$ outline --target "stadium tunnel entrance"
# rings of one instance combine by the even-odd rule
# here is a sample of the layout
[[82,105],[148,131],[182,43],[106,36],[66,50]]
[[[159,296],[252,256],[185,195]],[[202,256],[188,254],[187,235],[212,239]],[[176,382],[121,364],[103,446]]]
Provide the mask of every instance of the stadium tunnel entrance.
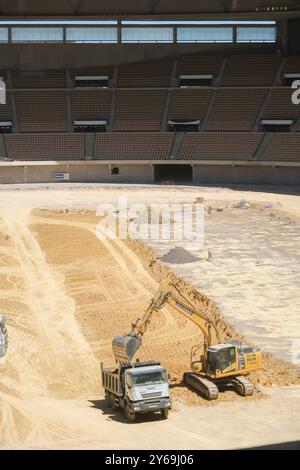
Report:
[[163,164],[161,165],[154,165],[154,182],[159,183],[163,182],[186,183],[193,183],[193,169],[192,165],[168,164]]

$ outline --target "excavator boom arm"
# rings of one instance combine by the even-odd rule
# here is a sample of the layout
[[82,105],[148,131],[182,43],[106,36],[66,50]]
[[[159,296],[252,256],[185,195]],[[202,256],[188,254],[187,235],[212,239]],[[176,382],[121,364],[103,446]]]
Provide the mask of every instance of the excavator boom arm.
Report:
[[213,324],[210,319],[199,310],[195,308],[191,307],[187,304],[178,299],[174,296],[172,296],[167,299],[167,303],[174,308],[186,318],[196,324],[199,328],[204,336],[205,339],[208,346],[214,345],[219,343],[218,335],[216,330]]
[[152,299],[149,305],[141,317],[138,318],[132,325],[131,333],[114,338],[112,346],[115,358],[120,363],[124,364],[130,362],[138,348],[141,346],[141,341],[144,334],[147,330],[154,313],[160,310],[167,304],[179,312],[183,316],[197,325],[204,336],[207,346],[213,345],[219,343],[217,332],[212,322],[201,310],[194,307],[188,300],[185,301],[172,292],[170,284],[162,283],[160,288]]
[[132,329],[131,333],[138,336],[142,337],[146,331],[154,313],[159,310],[163,307],[167,299],[167,293],[160,290],[159,289],[152,299],[149,305],[141,317],[138,318],[132,325]]

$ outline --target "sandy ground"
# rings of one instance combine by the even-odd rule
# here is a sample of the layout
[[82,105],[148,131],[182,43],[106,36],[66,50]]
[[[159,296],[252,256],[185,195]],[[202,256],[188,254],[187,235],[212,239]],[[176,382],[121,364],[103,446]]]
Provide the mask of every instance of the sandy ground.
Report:
[[[300,440],[300,386],[263,390],[270,398],[260,400],[260,394],[249,400],[231,396],[234,392],[227,392],[217,404],[209,405],[197,396],[197,407],[185,406],[174,388],[174,411],[167,423],[152,417],[129,426],[120,414],[110,415],[103,403],[99,377],[99,362],[112,363],[111,340],[113,335],[128,330],[130,323],[146,305],[157,286],[155,279],[128,245],[119,240],[105,240],[101,242],[95,237],[95,222],[87,217],[63,213],[54,217],[47,211],[36,211],[35,208],[94,208],[101,202],[115,198],[122,192],[128,194],[132,200],[150,202],[154,196],[162,201],[192,201],[203,193],[214,200],[238,200],[242,197],[258,201],[279,200],[293,216],[297,215],[297,196],[251,193],[247,194],[226,190],[191,188],[185,190],[168,188],[138,189],[102,189],[91,190],[0,191],[0,309],[7,314],[10,338],[9,351],[5,362],[0,365],[0,448],[231,448]],[[190,345],[199,342],[199,334],[193,325],[164,308],[162,318],[154,320],[140,357],[156,356],[174,372],[188,368]],[[224,432],[224,416],[231,419]]]
[[[297,349],[300,349],[300,293],[299,289],[300,277],[300,238],[299,234],[300,224],[298,217],[288,215],[279,202],[275,204],[253,202],[246,209],[234,208],[232,202],[208,200],[206,204],[205,217],[205,237],[204,250],[199,250],[199,242],[186,243],[184,240],[171,243],[158,242],[150,243],[160,257],[166,258],[170,248],[187,246],[195,258],[191,263],[167,263],[168,266],[180,276],[184,277],[203,293],[214,300],[224,315],[238,330],[262,349],[288,361],[292,361]],[[207,252],[210,257],[207,262]]]

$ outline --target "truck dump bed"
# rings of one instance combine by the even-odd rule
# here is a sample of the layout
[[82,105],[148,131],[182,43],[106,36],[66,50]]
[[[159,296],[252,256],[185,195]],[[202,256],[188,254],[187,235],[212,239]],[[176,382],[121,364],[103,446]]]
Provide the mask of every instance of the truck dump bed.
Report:
[[115,395],[122,396],[123,393],[122,390],[119,371],[115,368],[103,368],[103,366],[101,363],[101,371],[102,385],[104,389],[114,394]]

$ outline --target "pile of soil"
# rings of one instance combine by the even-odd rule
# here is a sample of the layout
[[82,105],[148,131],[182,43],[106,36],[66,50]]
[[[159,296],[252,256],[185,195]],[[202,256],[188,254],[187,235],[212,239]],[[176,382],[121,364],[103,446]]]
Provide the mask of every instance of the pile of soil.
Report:
[[178,264],[182,264],[195,262],[200,260],[188,251],[181,247],[176,247],[172,249],[160,259],[165,263]]

